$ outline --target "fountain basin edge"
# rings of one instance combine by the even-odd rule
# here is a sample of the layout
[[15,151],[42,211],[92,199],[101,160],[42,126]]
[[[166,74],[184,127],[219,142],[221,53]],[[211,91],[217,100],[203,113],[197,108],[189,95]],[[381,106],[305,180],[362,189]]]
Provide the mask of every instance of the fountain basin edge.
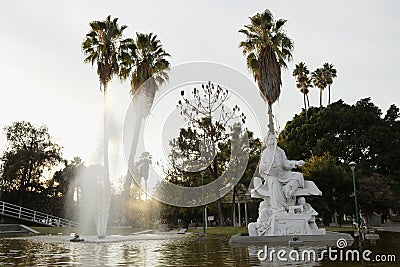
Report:
[[251,245],[260,246],[266,245],[275,246],[292,246],[296,245],[313,246],[327,246],[336,247],[337,243],[339,239],[343,239],[347,241],[347,246],[351,246],[354,242],[354,238],[350,234],[346,233],[334,232],[327,232],[326,235],[297,235],[275,236],[250,236],[246,234],[237,234],[232,236],[229,241],[229,245],[232,247],[242,247]]

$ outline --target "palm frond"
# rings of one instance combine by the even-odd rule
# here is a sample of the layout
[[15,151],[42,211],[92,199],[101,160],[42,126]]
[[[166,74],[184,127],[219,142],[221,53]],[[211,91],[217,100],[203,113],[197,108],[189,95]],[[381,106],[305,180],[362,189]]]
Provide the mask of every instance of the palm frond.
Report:
[[126,25],[119,26],[117,22],[118,18],[111,19],[110,14],[105,21],[93,21],[89,23],[91,29],[90,32],[86,34],[86,37],[81,46],[85,57],[84,62],[88,63],[90,62],[93,66],[96,61],[97,63],[97,73],[98,73],[100,82],[104,89],[114,76],[120,74],[119,65],[119,59],[122,34],[127,27]]
[[293,42],[286,34],[283,28],[287,21],[283,19],[275,20],[271,12],[267,9],[263,12],[250,17],[250,23],[238,31],[245,36],[245,40],[240,42],[239,46],[242,50],[243,55],[246,56],[247,66],[251,70],[256,81],[257,81],[261,96],[269,103],[273,103],[279,98],[281,83],[281,68],[287,68],[287,62],[292,60]]

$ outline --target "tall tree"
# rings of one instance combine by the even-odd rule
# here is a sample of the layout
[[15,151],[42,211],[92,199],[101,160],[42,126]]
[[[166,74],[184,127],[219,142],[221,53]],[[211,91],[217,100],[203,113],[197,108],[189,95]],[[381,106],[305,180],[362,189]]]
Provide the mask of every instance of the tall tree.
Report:
[[97,71],[100,82],[100,90],[102,90],[104,94],[104,109],[103,113],[104,119],[104,131],[103,144],[104,156],[103,181],[99,183],[102,184],[102,194],[101,203],[98,203],[98,207],[96,216],[97,218],[96,230],[99,238],[103,238],[105,236],[108,219],[108,214],[111,195],[111,190],[109,177],[108,140],[109,142],[108,123],[107,90],[108,85],[112,78],[119,75],[119,60],[120,48],[123,32],[128,27],[124,25],[120,27],[117,22],[118,18],[111,20],[111,16],[108,16],[105,21],[94,21],[90,23],[91,30],[87,35],[82,45],[82,49],[85,56],[84,62],[93,64],[97,61]]
[[61,161],[61,148],[58,144],[54,143],[48,131],[48,128],[44,126],[39,127],[35,127],[29,122],[22,121],[16,122],[11,125],[4,128],[8,144],[7,148],[2,157],[7,159],[4,167],[2,191],[14,191],[18,192],[18,201],[19,205],[24,205],[24,197],[27,192],[41,192],[44,188],[41,180],[45,171],[49,170]]
[[97,73],[99,77],[100,85],[100,90],[103,91],[104,97],[104,157],[105,179],[109,184],[109,173],[108,150],[108,122],[107,93],[108,85],[112,78],[119,75],[119,56],[120,46],[122,39],[123,31],[128,27],[124,25],[120,26],[117,24],[118,18],[111,20],[111,16],[108,16],[105,21],[93,21],[89,24],[91,28],[84,41],[82,44],[82,49],[85,56],[84,62],[93,64],[97,62]]
[[[236,196],[238,196],[237,188],[241,189],[245,188],[246,189],[251,186],[251,182],[254,175],[257,175],[256,172],[262,149],[263,146],[261,140],[257,138],[255,138],[253,132],[247,131],[247,133],[249,144],[249,156],[248,163],[246,169],[239,182],[233,187],[232,192],[232,225],[233,227],[236,220]],[[240,134],[237,130],[237,128],[233,128],[232,139],[227,141],[229,142],[221,143],[219,147],[220,149],[220,154],[217,155],[221,162],[226,162],[230,159],[230,160],[241,160],[236,157],[231,159],[230,158],[231,154],[240,154],[238,153],[232,153],[235,148],[231,148],[232,142],[236,142],[239,143],[244,141]],[[236,149],[241,149],[243,152],[247,147],[242,144],[236,147]]]
[[130,39],[124,43],[121,49],[121,63],[120,76],[124,79],[130,78],[131,82],[131,92],[134,98],[135,122],[133,137],[128,163],[129,166],[126,180],[125,189],[128,193],[132,180],[132,176],[129,170],[134,169],[136,151],[141,127],[143,119],[149,114],[151,107],[153,103],[156,91],[161,84],[168,80],[168,76],[167,71],[169,70],[170,64],[167,58],[171,56],[165,51],[160,41],[155,34],[151,33],[147,34],[136,33],[136,40]]
[[[253,132],[247,131],[247,138],[245,138],[240,128],[235,125],[232,129],[231,138],[224,142],[219,142],[217,152],[215,156],[218,167],[218,175],[228,174],[225,177],[232,177],[232,170],[237,166],[242,164],[237,164],[238,161],[244,160],[241,156],[240,152],[234,150],[248,151],[249,155],[248,161],[243,176],[232,190],[234,193],[237,186],[247,188],[254,174],[258,164],[262,143],[258,138],[255,138]],[[195,129],[189,127],[180,129],[179,137],[170,141],[171,152],[169,156],[172,167],[165,169],[165,179],[174,184],[187,187],[201,186],[201,177],[199,173],[187,172],[176,166],[182,165],[178,162],[179,156],[173,154],[183,155],[186,158],[193,156],[194,160],[200,156],[199,146],[203,138]],[[201,218],[201,212],[196,208],[192,209],[175,207],[171,207],[167,205],[163,205],[170,219],[175,218],[181,218],[192,220],[196,218]],[[212,165],[206,171],[204,177],[206,184],[214,181]],[[218,203],[209,203],[206,208],[212,212],[209,214],[217,214],[218,210]],[[232,216],[232,222],[234,221],[235,207],[236,207],[235,200],[236,192],[232,199],[232,213],[228,215],[224,212],[224,217]],[[229,179],[223,182],[229,183]],[[245,144],[248,139],[249,145]],[[162,190],[161,185],[159,190]]]
[[324,70],[322,68],[317,68],[312,74],[311,73],[312,81],[315,87],[319,88],[320,92],[320,107],[322,107],[322,95],[323,91],[326,87],[327,86],[327,82],[324,74]]
[[333,82],[333,78],[336,78],[337,76],[337,71],[334,67],[333,64],[327,63],[326,62],[323,66],[323,70],[326,82],[328,86],[328,105],[330,105],[331,101],[331,92],[330,88]]
[[308,98],[309,88],[312,87],[311,78],[309,77],[309,73],[310,73],[307,67],[304,62],[300,62],[300,63],[296,65],[294,70],[293,71],[292,75],[297,78],[296,79],[296,85],[300,90],[303,95],[304,107],[305,107],[306,119],[308,119],[309,98],[308,100]]
[[[217,154],[220,150],[219,144],[227,141],[233,131],[233,125],[240,120],[244,123],[246,118],[245,113],[240,113],[240,109],[237,105],[231,110],[227,108],[226,103],[230,98],[230,94],[228,90],[210,82],[206,84],[202,84],[200,89],[194,88],[192,92],[193,99],[185,95],[184,91],[181,91],[182,98],[178,103],[178,107],[191,128],[188,128],[189,136],[193,138],[188,139],[191,143],[195,142],[194,144],[197,151],[198,159],[205,155],[206,167],[209,162],[208,168],[212,178],[216,181],[221,174],[223,168],[219,163]],[[186,151],[185,158],[190,158],[196,153],[193,151],[188,151],[185,147],[188,141],[182,139],[178,139],[181,150]],[[219,224],[223,225],[222,208],[220,198],[217,198]],[[200,144],[206,149],[202,150],[209,153],[202,153],[198,150]],[[190,169],[190,165],[182,165],[186,169]],[[217,197],[220,194],[218,190]],[[197,166],[194,170],[198,170]],[[203,139],[203,144],[200,143]]]
[[271,12],[267,9],[263,12],[250,17],[250,24],[244,26],[239,32],[245,34],[245,41],[240,42],[239,47],[243,49],[243,54],[246,56],[248,69],[252,72],[255,79],[257,81],[261,96],[268,104],[269,132],[274,133],[274,127],[272,109],[272,104],[279,98],[282,84],[281,77],[281,68],[287,68],[287,61],[292,60],[293,42],[286,34],[284,27],[286,20],[282,19],[275,20]]

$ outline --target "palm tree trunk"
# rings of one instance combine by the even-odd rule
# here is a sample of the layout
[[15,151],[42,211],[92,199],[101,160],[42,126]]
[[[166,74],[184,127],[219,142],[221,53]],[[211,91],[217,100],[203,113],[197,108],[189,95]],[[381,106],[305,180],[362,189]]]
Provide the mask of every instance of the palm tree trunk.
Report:
[[[140,133],[142,122],[145,117],[149,114],[154,99],[156,84],[153,79],[151,80],[147,80],[146,84],[142,84],[140,91],[136,92],[133,97],[134,113],[136,117],[135,120],[134,130],[132,138],[132,142],[129,157],[128,163],[128,167],[126,179],[124,187],[125,191],[125,197],[128,198],[131,185],[134,178],[131,173],[134,169],[135,159]],[[151,84],[149,87],[145,85]]]
[[307,102],[308,108],[310,108],[310,104],[308,94],[306,94]]
[[303,98],[305,109],[306,118],[308,121],[308,112],[307,108],[306,95],[307,94],[303,93]]
[[330,85],[328,85],[328,105],[330,105],[331,100],[331,96]]
[[[135,182],[135,187],[136,185],[139,189],[139,186],[134,180],[134,176],[133,178],[132,171],[134,170],[135,166],[134,167],[135,161],[134,163],[138,143],[141,125],[142,123],[142,115],[138,113],[140,112],[135,112],[136,116],[134,130],[133,134],[131,147],[128,162],[128,166],[126,178],[124,186],[124,194],[123,196],[126,202],[129,199],[132,182]],[[124,214],[123,217],[123,221],[126,225],[128,222],[128,214]]]
[[132,171],[134,170],[135,166],[134,167],[135,161],[135,157],[139,138],[142,121],[142,115],[137,112],[136,111],[136,116],[134,130],[130,152],[129,156],[128,165],[127,175],[125,185],[126,195],[128,198],[131,185],[134,178],[132,175]]
[[320,107],[322,107],[322,94],[323,90],[321,88],[320,90]]
[[272,107],[272,103],[268,102],[268,113],[269,123],[268,127],[269,129],[269,133],[275,134],[274,133],[274,124],[273,120]]
[[107,85],[103,83],[104,97],[103,101],[104,107],[103,105],[104,126],[103,124],[104,130],[103,144],[104,146],[104,167],[103,171],[104,173],[103,182],[99,184],[101,188],[100,194],[101,196],[97,207],[96,222],[96,231],[99,238],[103,238],[106,234],[106,232],[108,221],[109,210],[111,194],[110,186],[109,173],[109,151],[108,144],[109,139],[108,118],[108,112],[107,89]]

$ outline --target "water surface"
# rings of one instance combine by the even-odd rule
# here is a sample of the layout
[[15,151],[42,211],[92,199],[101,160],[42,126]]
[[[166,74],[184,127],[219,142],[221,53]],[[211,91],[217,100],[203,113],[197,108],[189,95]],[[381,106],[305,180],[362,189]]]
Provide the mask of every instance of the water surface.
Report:
[[[397,262],[384,263],[370,262],[331,262],[326,256],[322,262],[302,262],[260,261],[257,256],[257,251],[264,248],[254,246],[234,248],[230,247],[228,243],[230,236],[210,236],[205,240],[199,240],[196,235],[186,235],[179,238],[159,240],[140,240],[111,243],[80,243],[60,242],[55,236],[53,241],[47,237],[41,237],[9,239],[0,239],[0,265],[11,266],[130,266],[241,266],[336,266],[391,266],[400,266],[400,233],[380,232],[381,239],[375,243],[365,242],[359,243],[357,239],[351,248],[361,250],[370,249],[374,254],[395,254]],[[320,252],[324,247],[310,248]],[[298,247],[298,252],[309,247]]]

